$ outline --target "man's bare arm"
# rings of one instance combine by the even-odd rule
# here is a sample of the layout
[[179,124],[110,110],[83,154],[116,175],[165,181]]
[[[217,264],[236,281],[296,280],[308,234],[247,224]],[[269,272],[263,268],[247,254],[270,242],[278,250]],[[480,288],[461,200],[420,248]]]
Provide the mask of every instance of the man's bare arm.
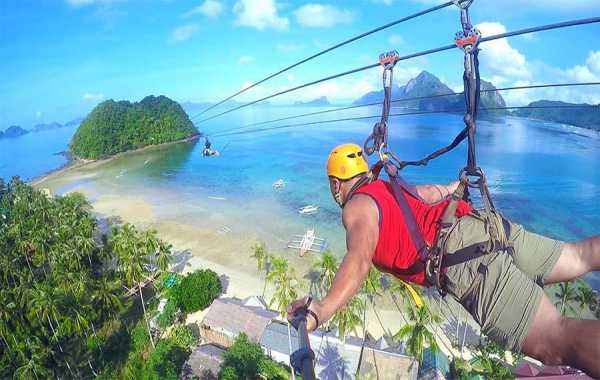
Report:
[[[343,221],[346,228],[347,246],[348,250],[337,272],[332,285],[327,294],[321,301],[313,301],[310,308],[318,315],[320,325],[330,319],[336,311],[345,306],[361,287],[369,271],[371,264],[371,260],[377,244],[379,231],[378,220],[379,216],[377,207],[374,201],[368,196],[357,194],[345,207],[343,213]],[[309,317],[307,326],[310,331],[316,328],[314,321]],[[295,307],[301,306],[301,302],[297,305],[293,304],[288,313],[293,314]]]
[[459,181],[455,181],[445,185],[434,184],[432,185],[416,185],[415,189],[420,197],[427,203],[434,203],[438,202],[442,200],[453,193],[459,185]]

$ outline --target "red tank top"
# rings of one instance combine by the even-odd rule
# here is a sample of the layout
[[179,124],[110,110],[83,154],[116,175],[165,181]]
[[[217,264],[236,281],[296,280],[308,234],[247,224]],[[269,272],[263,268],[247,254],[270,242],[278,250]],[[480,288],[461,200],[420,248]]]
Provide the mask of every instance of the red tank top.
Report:
[[[409,275],[399,274],[398,270],[408,269],[420,259],[392,190],[391,186],[387,181],[377,180],[370,184],[360,187],[354,194],[365,194],[371,197],[376,203],[379,210],[379,237],[375,252],[372,259],[373,264],[380,270],[391,274],[403,280],[421,285],[427,285],[424,271]],[[434,204],[427,204],[402,189],[408,204],[413,213],[420,230],[425,241],[428,245],[432,244],[438,229],[438,223],[449,201],[447,200]],[[456,217],[462,217],[473,209],[468,203],[461,200],[457,208]]]

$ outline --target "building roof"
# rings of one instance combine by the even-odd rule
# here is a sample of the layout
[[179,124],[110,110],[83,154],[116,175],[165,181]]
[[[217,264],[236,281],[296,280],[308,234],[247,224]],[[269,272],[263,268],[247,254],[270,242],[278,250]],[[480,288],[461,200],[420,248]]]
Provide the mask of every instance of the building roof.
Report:
[[372,348],[366,347],[364,350],[359,372],[362,378],[376,378],[382,380],[388,379],[401,380],[415,380],[418,378],[419,368],[418,362],[415,358],[390,352],[377,350]]
[[421,373],[424,373],[430,370],[434,370],[438,371],[446,377],[449,377],[450,372],[449,362],[447,356],[443,352],[439,351],[434,351],[430,348],[426,348],[423,354],[423,359],[420,370]]
[[267,310],[262,307],[248,306],[244,306],[244,301],[236,298],[217,298],[211,305],[205,317],[202,322],[203,325],[232,337],[236,337],[239,333],[244,332],[248,337],[257,342],[259,341],[266,327],[279,313]]
[[[274,321],[268,325],[260,339],[260,345],[270,350],[282,353],[289,356],[290,355],[289,348],[288,328],[287,324],[278,321]],[[298,335],[295,328],[291,327],[289,332],[291,337],[292,352],[298,349]]]
[[190,355],[183,367],[183,371],[184,379],[195,375],[201,379],[216,379],[218,375],[221,365],[224,361],[223,357],[224,349],[212,344],[205,344],[197,347]]
[[[357,337],[346,337],[345,343],[333,333],[318,330],[309,334],[311,347],[315,354],[315,373],[320,380],[329,380],[347,378],[353,378],[360,363],[360,373],[367,377],[379,373],[380,379],[385,379],[380,374],[389,373],[392,379],[417,379],[418,364],[414,358],[391,352],[392,348],[385,343],[386,350],[380,350],[374,347],[383,342],[367,341],[363,353],[362,363],[360,358],[362,339]],[[289,356],[289,341],[287,324],[277,321],[273,321],[266,328],[260,340],[260,344],[268,354],[275,352]],[[292,351],[298,349],[298,336],[296,331],[293,327],[290,332]]]
[[573,368],[560,366],[546,366],[540,367],[525,360],[523,360],[512,372],[516,379],[526,379],[547,380],[567,380],[571,379],[576,380],[580,380],[593,379],[578,370]]

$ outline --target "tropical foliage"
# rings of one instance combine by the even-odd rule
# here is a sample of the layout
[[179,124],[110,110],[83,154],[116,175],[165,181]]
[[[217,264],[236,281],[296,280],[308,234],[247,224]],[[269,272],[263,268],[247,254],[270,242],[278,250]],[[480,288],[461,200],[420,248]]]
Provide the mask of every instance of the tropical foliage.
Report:
[[572,282],[564,282],[557,285],[558,287],[555,296],[557,300],[555,304],[559,308],[561,315],[565,316],[569,312],[575,315],[576,311],[575,308],[570,304],[575,301],[576,301],[578,296],[576,287],[574,286]]
[[293,301],[298,298],[298,290],[302,288],[294,269],[290,267],[287,259],[276,256],[272,258],[270,270],[266,277],[267,281],[273,285],[274,290],[269,306],[280,312],[282,316],[285,315],[287,306]]
[[504,349],[490,341],[480,345],[474,357],[469,361],[458,358],[454,359],[451,364],[451,372],[453,378],[462,380],[470,379],[478,377],[486,379],[497,380],[504,380],[513,379],[514,377],[508,367],[503,361],[504,353]]
[[439,322],[439,317],[433,314],[428,306],[424,306],[417,308],[407,306],[405,309],[406,314],[409,316],[408,323],[401,327],[399,331],[394,335],[394,339],[405,339],[407,352],[415,356],[421,362],[423,359],[423,354],[426,347],[430,347],[434,351],[438,350],[437,343],[432,329],[435,324]]
[[[165,272],[171,254],[169,245],[161,241],[153,231],[140,231],[130,225],[116,226],[107,237],[97,229],[89,204],[81,194],[51,198],[15,178],[9,183],[0,182],[0,378],[29,379],[63,378],[140,379],[175,379],[195,337],[184,326],[176,326],[166,338],[156,342],[156,350],[152,347],[147,320],[156,308],[156,300],[147,302],[146,297],[154,295],[152,287],[141,288],[140,281]],[[131,289],[127,298],[125,287]]]
[[251,341],[246,335],[242,333],[238,336],[233,344],[224,355],[224,360],[219,375],[219,379],[224,380],[251,379],[282,380],[288,379],[288,371],[274,362],[266,356],[259,345]]
[[207,269],[205,270],[198,270],[192,273],[188,274],[174,290],[174,297],[181,310],[187,313],[193,312],[204,309],[210,305],[214,299],[218,297],[222,292],[222,285],[218,276],[214,271]]
[[197,130],[185,112],[179,104],[164,96],[147,96],[142,101],[135,103],[120,101],[108,100],[99,104],[83,121],[72,139],[70,149],[75,156],[87,159],[96,159],[110,156],[114,154],[147,146],[180,140],[198,134]]

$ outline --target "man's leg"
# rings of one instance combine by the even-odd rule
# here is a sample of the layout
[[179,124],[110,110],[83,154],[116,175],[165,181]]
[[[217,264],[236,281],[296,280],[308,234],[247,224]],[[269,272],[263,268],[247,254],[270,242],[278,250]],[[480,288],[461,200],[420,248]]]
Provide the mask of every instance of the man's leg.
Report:
[[544,278],[546,283],[551,284],[561,282],[570,281],[581,276],[586,273],[600,270],[600,236],[596,236],[591,238],[571,243],[565,243],[562,248],[560,256],[558,260],[550,272]]
[[530,325],[522,347],[524,353],[541,361],[547,365],[568,365],[582,370],[594,378],[600,378],[600,330],[600,321],[590,320],[581,320],[566,318],[561,316],[545,294],[541,300],[533,321]]

